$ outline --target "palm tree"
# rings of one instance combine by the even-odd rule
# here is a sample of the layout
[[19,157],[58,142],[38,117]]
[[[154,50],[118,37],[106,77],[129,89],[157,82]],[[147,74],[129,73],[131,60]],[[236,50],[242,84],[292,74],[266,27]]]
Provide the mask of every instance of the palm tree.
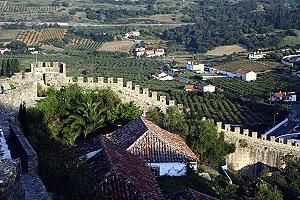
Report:
[[64,119],[64,124],[71,128],[71,130],[77,131],[79,130],[84,136],[85,137],[91,133],[92,133],[96,131],[100,128],[104,126],[104,121],[105,117],[103,114],[106,110],[105,108],[101,106],[101,102],[97,102],[93,97],[93,93],[88,93],[83,100],[77,107],[72,110],[71,109],[68,113],[68,117],[65,121]]

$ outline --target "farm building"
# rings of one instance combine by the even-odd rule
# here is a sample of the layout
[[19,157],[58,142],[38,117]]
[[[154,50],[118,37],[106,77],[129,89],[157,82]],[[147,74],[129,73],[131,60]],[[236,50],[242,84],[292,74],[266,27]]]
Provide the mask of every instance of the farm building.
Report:
[[165,50],[163,49],[153,49],[147,50],[143,47],[139,47],[141,48],[136,48],[135,51],[135,55],[138,57],[144,56],[149,57],[157,57],[164,56],[165,54]]
[[189,84],[185,85],[185,91],[188,92],[197,92],[198,90],[198,86],[193,84]]
[[140,32],[141,31],[133,31],[126,33],[124,37],[124,38],[137,37],[141,35]]
[[188,61],[187,66],[187,70],[193,71],[197,73],[204,73],[204,64],[199,63],[195,62]]
[[171,133],[159,127],[145,118],[141,117],[122,127],[116,131],[105,136],[122,148],[125,149],[133,154],[140,156],[146,161],[148,165],[155,175],[160,176],[166,175],[169,176],[185,176],[187,173],[187,169],[188,165],[196,170],[198,158],[196,156],[179,135]]
[[173,77],[169,75],[163,71],[162,70],[158,70],[154,75],[152,75],[153,78],[164,81],[170,80],[174,80],[174,77]]
[[239,70],[236,72],[236,76],[240,78],[245,81],[255,81],[257,78],[257,73],[250,70]]
[[296,102],[297,100],[297,96],[295,92],[283,92],[279,91],[281,92],[275,93],[273,94],[272,99],[271,97],[272,102]]
[[266,54],[261,51],[255,51],[257,52],[253,52],[248,55],[249,60],[258,60],[266,57]]
[[6,52],[10,52],[10,49],[6,48],[0,48],[0,54],[2,54],[2,55]]
[[98,136],[98,137],[91,139],[80,145],[72,149],[66,150],[66,152],[78,157],[83,161],[87,163],[90,170],[90,177],[95,184],[99,185],[102,191],[106,193],[109,200],[134,200],[138,199],[145,200],[160,200],[162,197],[159,187],[154,175],[148,167],[143,159],[124,150],[103,136]]
[[208,92],[212,93],[215,92],[216,88],[214,85],[208,84],[203,84],[199,86],[199,91],[202,92]]

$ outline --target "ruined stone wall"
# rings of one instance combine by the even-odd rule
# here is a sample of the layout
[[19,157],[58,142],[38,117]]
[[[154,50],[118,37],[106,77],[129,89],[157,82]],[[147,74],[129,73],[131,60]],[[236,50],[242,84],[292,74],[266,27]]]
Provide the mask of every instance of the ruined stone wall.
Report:
[[236,149],[234,153],[230,154],[227,159],[227,164],[235,170],[247,171],[253,166],[260,164],[266,165],[272,167],[284,167],[284,164],[282,158],[287,155],[300,156],[300,143],[293,143],[292,140],[285,140],[281,138],[275,140],[275,136],[271,136],[270,138],[265,135],[258,136],[257,132],[251,132],[247,129],[240,129],[240,127],[233,127],[229,124],[224,124],[221,122],[217,122],[217,127],[219,132],[224,132],[225,136],[225,140],[230,143],[235,144]]

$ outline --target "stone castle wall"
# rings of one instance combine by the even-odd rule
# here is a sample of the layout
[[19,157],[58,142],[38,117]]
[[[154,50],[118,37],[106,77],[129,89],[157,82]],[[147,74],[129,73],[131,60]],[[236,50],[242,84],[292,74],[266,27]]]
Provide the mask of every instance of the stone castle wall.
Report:
[[289,155],[300,156],[300,143],[293,143],[292,140],[286,140],[282,138],[276,139],[275,140],[275,136],[268,137],[267,135],[258,135],[257,132],[251,132],[247,129],[240,129],[240,127],[233,127],[229,124],[224,124],[221,122],[217,122],[217,126],[218,132],[223,132],[225,136],[225,140],[235,145],[236,149],[234,153],[230,154],[227,159],[227,163],[235,170],[249,171],[250,167],[258,164],[266,165],[272,167],[276,167],[280,168],[285,166],[283,160],[282,160],[284,156]]
[[[130,81],[125,83],[122,78],[110,78],[106,79],[103,77],[86,77],[66,77],[66,64],[57,62],[53,63],[46,62],[48,63],[37,63],[31,65],[31,72],[21,74],[19,73],[12,77],[9,81],[17,85],[18,88],[22,88],[22,84],[26,89],[25,85],[31,83],[32,87],[36,88],[36,83],[46,87],[50,85],[54,85],[59,87],[66,86],[73,84],[77,84],[84,88],[95,89],[97,88],[102,89],[109,88],[117,94],[123,102],[128,102],[132,101],[138,106],[145,111],[147,111],[151,108],[158,107],[164,111],[171,106],[177,106],[182,107],[182,105],[176,104],[174,100],[167,101],[166,96],[158,96],[158,93],[154,91],[150,92],[147,88],[141,89],[139,85],[135,85]],[[277,140],[273,137],[268,139],[265,135],[259,136],[254,132],[250,132],[246,129],[242,130],[238,127],[232,128],[231,125],[218,122],[217,125],[219,132],[225,132],[225,139],[229,142],[235,144],[236,150],[234,153],[229,155],[227,160],[229,165],[235,170],[242,170],[251,165],[262,163],[274,167],[283,167],[282,157],[288,154],[300,156],[300,147],[299,143],[293,144],[291,140],[285,141],[282,139]],[[25,89],[5,94],[6,96],[2,97],[2,102],[8,104],[10,103],[14,106],[18,106],[21,100],[31,101],[36,95],[36,90],[34,89],[30,91]]]

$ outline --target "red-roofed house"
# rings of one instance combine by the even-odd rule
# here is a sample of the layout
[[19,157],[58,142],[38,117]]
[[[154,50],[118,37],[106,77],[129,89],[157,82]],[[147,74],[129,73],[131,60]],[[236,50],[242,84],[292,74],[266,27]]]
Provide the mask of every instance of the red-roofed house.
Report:
[[197,85],[190,84],[186,84],[188,85],[185,85],[185,91],[188,92],[197,92],[198,90],[198,89]]
[[2,54],[2,55],[6,52],[10,52],[10,49],[6,48],[0,48],[0,54]]
[[272,99],[272,102],[281,102],[279,101],[288,102],[296,102],[297,100],[297,96],[295,92],[281,92],[281,91],[277,93],[274,93],[271,99]]
[[243,70],[241,69],[237,71],[236,74],[238,78],[239,76],[242,80],[247,81],[255,81],[257,78],[257,73],[253,72],[255,71],[247,70]]
[[161,190],[160,192],[159,186],[153,174],[143,159],[120,148],[115,144],[103,136],[99,136],[88,141],[66,152],[69,154],[77,156],[83,161],[88,163],[91,171],[91,178],[95,184],[99,184],[104,192],[107,194],[109,200],[158,200],[162,199]]
[[143,158],[148,164],[151,169],[155,175],[159,175],[180,176],[186,175],[187,171],[187,165],[189,164],[192,168],[197,169],[197,164],[198,158],[186,144],[180,136],[176,134],[171,133],[159,127],[145,118],[141,117],[122,127],[116,131],[105,136],[110,140],[115,143],[122,148],[130,152]]

